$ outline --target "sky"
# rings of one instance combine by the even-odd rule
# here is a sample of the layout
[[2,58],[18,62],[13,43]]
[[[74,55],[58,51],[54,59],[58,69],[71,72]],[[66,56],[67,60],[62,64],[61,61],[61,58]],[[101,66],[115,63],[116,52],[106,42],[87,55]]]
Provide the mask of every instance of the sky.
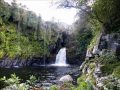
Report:
[[[76,19],[75,17],[78,10],[73,8],[68,9],[62,8],[58,8],[60,9],[56,8],[56,7],[53,3],[58,0],[17,0],[17,3],[21,3],[22,5],[26,5],[29,10],[33,11],[38,15],[40,14],[43,20],[46,21],[50,21],[54,19],[54,21],[64,22],[65,23],[69,25],[72,25],[73,21],[74,23]],[[12,0],[5,0],[6,2],[11,3]]]

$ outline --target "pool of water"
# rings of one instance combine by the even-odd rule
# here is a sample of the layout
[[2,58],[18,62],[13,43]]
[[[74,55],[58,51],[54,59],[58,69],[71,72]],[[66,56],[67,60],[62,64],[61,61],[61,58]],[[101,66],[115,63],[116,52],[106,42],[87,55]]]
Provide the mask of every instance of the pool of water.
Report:
[[7,78],[11,77],[9,76],[14,73],[21,78],[23,82],[24,82],[24,81],[29,79],[30,75],[33,75],[37,77],[38,78],[38,82],[41,83],[46,82],[44,83],[49,83],[56,84],[60,77],[65,76],[63,75],[69,74],[73,77],[74,81],[75,84],[76,80],[77,76],[78,78],[79,72],[79,66],[69,66],[71,65],[67,66],[59,66],[49,65],[43,66],[45,65],[41,66],[43,65],[40,66],[30,67],[18,68],[20,67],[14,68],[0,68],[0,78],[4,76],[8,77]]

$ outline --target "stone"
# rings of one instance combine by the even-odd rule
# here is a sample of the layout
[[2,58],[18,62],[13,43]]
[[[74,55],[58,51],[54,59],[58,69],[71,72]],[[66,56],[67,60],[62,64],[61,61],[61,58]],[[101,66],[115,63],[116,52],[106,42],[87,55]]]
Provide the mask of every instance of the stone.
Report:
[[92,72],[90,68],[88,68],[87,71],[88,75],[89,74]]
[[92,58],[92,55],[90,51],[91,50],[87,50],[86,57],[90,58],[91,56]]
[[87,73],[87,69],[88,67],[89,66],[85,65],[82,71],[83,74]]
[[98,83],[97,86],[99,87],[103,87],[105,85],[102,83]]
[[72,82],[73,80],[73,79],[70,75],[66,75],[62,77],[58,80],[61,82]]
[[86,62],[85,61],[80,65],[80,69],[79,69],[81,72],[84,67]]
[[94,47],[92,53],[92,54],[97,55],[99,54],[100,50],[99,50],[97,45],[95,46]]

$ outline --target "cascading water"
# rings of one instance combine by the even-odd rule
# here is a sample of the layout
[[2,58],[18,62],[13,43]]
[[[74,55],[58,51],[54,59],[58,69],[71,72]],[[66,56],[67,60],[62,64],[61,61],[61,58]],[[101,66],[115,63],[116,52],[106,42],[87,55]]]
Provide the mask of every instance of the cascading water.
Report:
[[66,62],[66,48],[64,48],[60,49],[60,50],[56,56],[56,59],[55,64],[61,65],[64,64],[65,66]]
[[68,64],[66,62],[66,48],[61,48],[56,56],[56,59],[55,64],[52,65],[59,66],[68,66]]

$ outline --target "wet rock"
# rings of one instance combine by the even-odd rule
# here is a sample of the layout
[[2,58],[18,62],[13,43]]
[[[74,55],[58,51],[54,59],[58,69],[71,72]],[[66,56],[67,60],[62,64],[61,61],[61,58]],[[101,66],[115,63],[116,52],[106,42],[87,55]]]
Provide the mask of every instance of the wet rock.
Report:
[[73,79],[70,75],[66,75],[62,77],[58,80],[61,82],[72,82],[73,80]]

